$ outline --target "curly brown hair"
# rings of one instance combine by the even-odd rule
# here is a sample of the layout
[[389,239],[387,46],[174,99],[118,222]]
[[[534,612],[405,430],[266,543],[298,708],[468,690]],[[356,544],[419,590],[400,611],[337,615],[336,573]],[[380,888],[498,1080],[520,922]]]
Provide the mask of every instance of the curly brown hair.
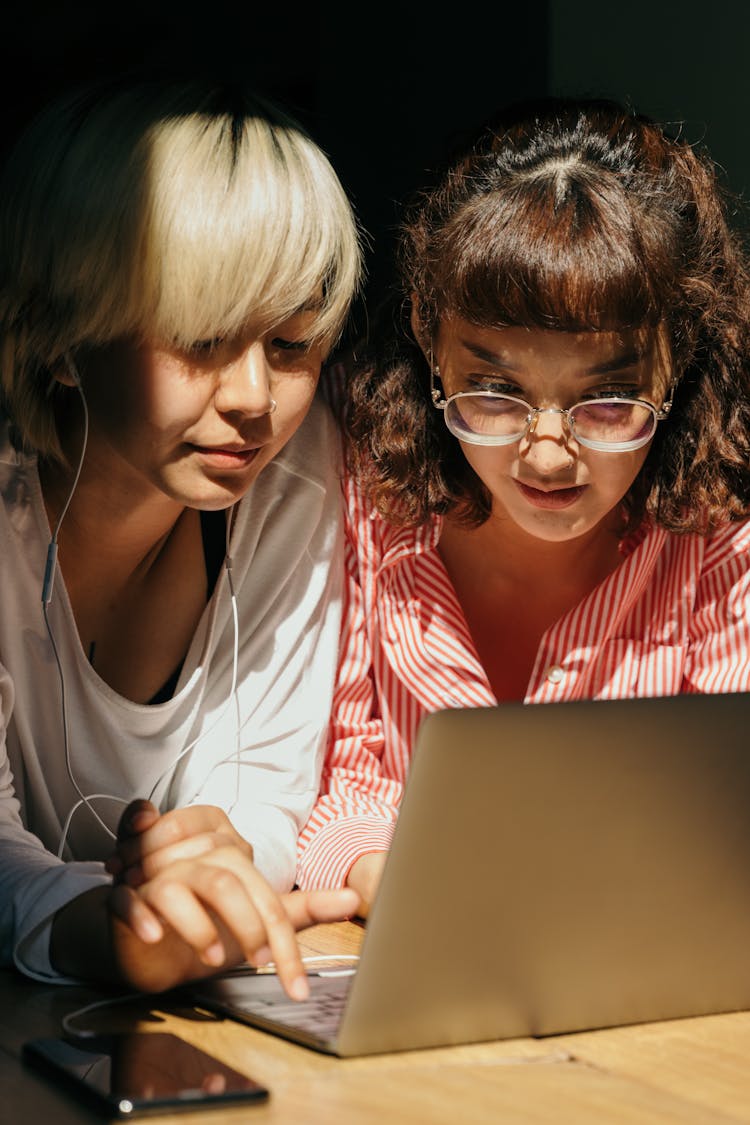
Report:
[[[349,462],[381,512],[392,522],[415,525],[446,512],[476,526],[489,517],[490,498],[429,399],[430,370],[419,340],[428,352],[442,317],[451,313],[484,327],[524,326],[565,331],[597,331],[663,325],[668,335],[677,383],[669,422],[660,427],[642,471],[624,501],[625,532],[639,525],[646,513],[669,531],[706,533],[720,524],[747,516],[750,505],[750,295],[747,253],[739,223],[740,205],[721,184],[711,158],[651,120],[610,100],[549,99],[509,108],[490,121],[466,153],[454,160],[436,187],[417,196],[406,210],[399,251],[400,279],[377,318],[348,389]],[[416,337],[410,323],[412,309],[418,322]]]

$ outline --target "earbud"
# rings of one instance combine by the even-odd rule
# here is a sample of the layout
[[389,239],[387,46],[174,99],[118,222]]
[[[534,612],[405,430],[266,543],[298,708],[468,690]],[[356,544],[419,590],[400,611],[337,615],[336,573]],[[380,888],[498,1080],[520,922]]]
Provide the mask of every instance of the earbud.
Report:
[[66,353],[64,358],[68,369],[69,374],[77,388],[83,394],[82,385],[79,373],[70,353]]

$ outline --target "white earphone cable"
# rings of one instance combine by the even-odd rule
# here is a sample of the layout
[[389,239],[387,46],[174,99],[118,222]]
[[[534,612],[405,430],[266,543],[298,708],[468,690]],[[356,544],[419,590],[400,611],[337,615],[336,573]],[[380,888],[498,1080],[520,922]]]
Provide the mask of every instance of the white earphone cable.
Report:
[[83,411],[83,436],[81,450],[72,485],[55,524],[48,549],[42,592],[42,609],[44,621],[53,651],[60,681],[64,758],[68,777],[79,798],[68,816],[58,849],[58,858],[62,855],[72,814],[84,802],[102,828],[114,839],[114,835],[93,806],[89,804],[90,798],[83,793],[74,776],[70,756],[65,686],[61,660],[49,619],[48,608],[51,602],[57,563],[57,542],[59,531],[76,489],[81,474],[88,442],[89,424],[88,406],[83,392],[78,374],[70,359],[68,360],[70,371],[80,395]]
[[[57,562],[57,539],[61,525],[74,495],[81,473],[88,443],[89,425],[88,407],[79,375],[71,358],[67,357],[68,366],[82,403],[84,420],[82,447],[72,485],[55,525],[48,548],[42,592],[42,613],[54,656],[60,682],[63,743],[66,772],[78,798],[67,814],[57,851],[58,858],[62,857],[73,817],[83,803],[113,842],[116,836],[91,804],[92,800],[106,800],[118,802],[125,806],[130,802],[124,798],[104,793],[84,794],[73,773],[69,739],[65,683],[62,664],[48,614],[48,607],[51,603]],[[229,548],[235,508],[231,507],[226,520],[226,540],[224,565],[230,596],[233,626],[233,651],[231,687],[225,703],[213,723],[183,748],[150,789],[149,800],[154,800],[157,790],[166,777],[173,773],[176,764],[220,723],[234,698],[238,717],[236,737],[239,742],[239,702],[236,695],[238,668],[239,628],[237,601],[232,575],[232,561]]]

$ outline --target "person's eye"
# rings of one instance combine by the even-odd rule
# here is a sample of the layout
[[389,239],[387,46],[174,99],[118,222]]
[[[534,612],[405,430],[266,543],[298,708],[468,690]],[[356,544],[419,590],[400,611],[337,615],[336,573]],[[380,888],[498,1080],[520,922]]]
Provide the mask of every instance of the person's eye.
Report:
[[604,388],[592,390],[582,397],[582,401],[588,401],[612,398],[639,398],[642,388],[639,386],[631,384],[625,384],[617,386],[608,386]]
[[224,337],[216,337],[208,339],[199,340],[192,343],[187,350],[192,354],[198,356],[209,356],[218,350],[225,342]]
[[305,340],[291,340],[281,337],[274,337],[271,341],[272,346],[283,351],[306,351],[309,347],[309,341]]
[[513,396],[517,398],[524,398],[523,391],[515,384],[502,379],[473,376],[467,380],[467,390],[476,392],[482,391]]

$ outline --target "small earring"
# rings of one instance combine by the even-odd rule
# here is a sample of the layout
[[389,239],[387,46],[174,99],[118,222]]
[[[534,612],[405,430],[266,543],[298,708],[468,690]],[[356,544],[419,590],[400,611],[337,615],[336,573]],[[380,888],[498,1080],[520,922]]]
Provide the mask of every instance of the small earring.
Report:
[[270,401],[271,403],[270,407],[265,414],[270,415],[274,413],[277,407],[277,402],[272,397]]

